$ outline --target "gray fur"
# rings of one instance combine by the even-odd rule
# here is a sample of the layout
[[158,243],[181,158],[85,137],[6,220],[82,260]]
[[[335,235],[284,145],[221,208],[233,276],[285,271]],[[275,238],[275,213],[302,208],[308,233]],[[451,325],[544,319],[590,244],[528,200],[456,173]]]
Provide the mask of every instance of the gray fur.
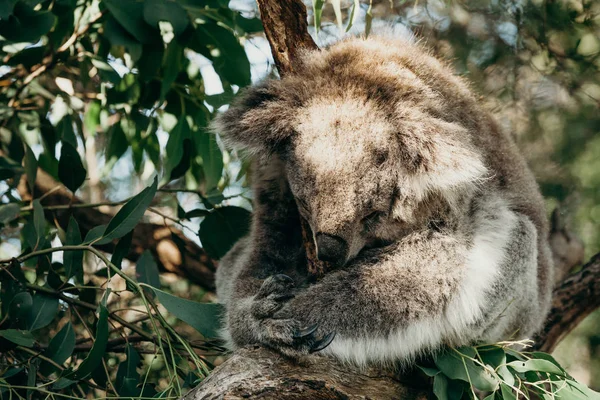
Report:
[[[405,361],[445,344],[456,345],[530,336],[541,326],[549,307],[553,268],[547,241],[548,231],[543,202],[531,172],[509,137],[502,133],[462,80],[416,44],[382,37],[345,40],[321,51],[307,52],[295,74],[248,89],[214,125],[227,144],[253,153],[255,203],[252,230],[222,259],[217,275],[217,294],[227,308],[226,333],[234,346],[258,343],[295,357],[327,344],[318,341],[332,331],[337,335],[325,352],[357,364]],[[339,267],[315,283],[308,278],[299,218],[301,214],[309,223],[313,232],[335,238],[346,246],[334,250]]]

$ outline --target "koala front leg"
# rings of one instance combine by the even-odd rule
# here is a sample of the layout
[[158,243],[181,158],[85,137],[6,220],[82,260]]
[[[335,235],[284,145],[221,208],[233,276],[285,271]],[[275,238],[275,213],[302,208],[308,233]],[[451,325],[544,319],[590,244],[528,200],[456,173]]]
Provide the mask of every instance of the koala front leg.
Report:
[[226,307],[225,332],[232,347],[254,344],[261,344],[279,349],[298,346],[319,350],[319,343],[312,334],[316,328],[309,326],[305,326],[298,320],[288,321],[276,320],[272,318],[296,293],[296,283],[304,280],[307,272],[306,261],[300,228],[300,223],[296,205],[282,174],[283,167],[275,160],[271,160],[269,165],[259,165],[255,185],[255,203],[252,229],[250,235],[239,241],[222,260],[217,273],[217,294],[220,300]]
[[[493,340],[506,339],[508,334],[516,329],[526,330],[528,322],[522,321],[522,307],[533,307],[539,300],[536,293],[537,266],[535,229],[528,219],[507,209],[497,207],[492,214],[482,212],[477,218],[477,229],[466,237],[454,232],[445,233],[426,231],[413,233],[395,244],[384,249],[371,251],[366,256],[355,260],[344,269],[330,273],[317,283],[299,290],[273,318],[289,321],[299,321],[304,325],[318,327],[317,336],[335,332],[337,336],[325,352],[356,364],[398,362],[405,362],[424,352],[446,345],[456,346],[468,344],[480,339]],[[307,353],[304,348],[296,349],[296,355]],[[292,349],[286,348],[284,352],[291,353]],[[511,282],[509,287],[501,282]]]
[[[420,322],[442,317],[454,294],[458,291],[465,269],[468,241],[428,231],[411,234],[398,243],[381,250],[370,251],[368,257],[358,258],[345,268],[325,275],[320,282],[298,290],[294,298],[289,300],[280,311],[274,314],[274,318],[287,321],[300,321],[302,325],[319,327],[315,335],[319,337],[335,332],[336,337],[325,351],[360,364],[372,360],[380,361],[383,356],[379,353],[389,351],[387,341],[398,331],[409,329]],[[396,346],[421,350],[422,345],[407,342],[390,344]],[[408,350],[402,357],[390,354],[389,360],[399,360],[410,355]],[[296,348],[296,355],[307,354],[306,348]],[[425,332],[434,336],[436,332]]]

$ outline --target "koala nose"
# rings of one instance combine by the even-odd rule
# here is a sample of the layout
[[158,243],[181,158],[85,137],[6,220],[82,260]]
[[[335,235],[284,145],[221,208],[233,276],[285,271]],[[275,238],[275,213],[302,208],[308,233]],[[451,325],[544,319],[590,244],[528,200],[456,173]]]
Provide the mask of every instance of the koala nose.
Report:
[[337,236],[321,233],[316,234],[317,250],[317,256],[319,260],[333,263],[338,265],[343,264],[346,260],[348,249],[348,245],[345,240]]

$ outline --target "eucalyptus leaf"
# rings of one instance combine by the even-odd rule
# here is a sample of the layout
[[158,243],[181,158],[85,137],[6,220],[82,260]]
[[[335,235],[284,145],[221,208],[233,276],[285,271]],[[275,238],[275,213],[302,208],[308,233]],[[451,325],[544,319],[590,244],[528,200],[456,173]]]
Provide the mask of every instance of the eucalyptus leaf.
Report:
[[71,143],[62,141],[61,154],[58,166],[58,176],[62,183],[70,190],[74,192],[82,185],[86,177],[86,171],[79,155],[76,149]]
[[101,304],[99,306],[99,315],[96,327],[96,331],[94,343],[88,355],[75,371],[66,374],[64,378],[71,380],[80,380],[85,378],[91,374],[93,370],[97,368],[101,365],[108,341],[108,311],[105,305]]
[[36,293],[33,297],[32,305],[26,321],[26,326],[29,331],[33,331],[47,326],[53,321],[58,311],[59,302],[57,298],[40,293]]
[[553,362],[547,360],[541,359],[531,359],[524,361],[514,361],[507,364],[507,366],[518,372],[523,373],[531,371],[542,372],[550,373],[558,375],[565,375],[564,371],[560,367],[556,366]]
[[438,355],[435,359],[435,364],[445,375],[451,379],[456,379],[471,383],[476,388],[483,391],[495,391],[498,387],[499,381],[484,368],[479,365],[474,363],[470,358],[475,358],[476,355],[474,349],[467,347],[463,347],[455,350],[451,349]]
[[[51,359],[57,364],[61,365],[72,355],[76,342],[74,329],[69,321],[62,328],[51,340],[44,354],[45,357]],[[44,374],[50,373],[56,369],[51,363],[43,362],[40,369]]]
[[36,158],[33,152],[29,146],[25,144],[25,151],[24,164],[27,180],[28,185],[32,194],[34,192],[35,184],[37,173],[38,163]]
[[155,288],[160,288],[160,283],[158,267],[150,251],[145,250],[137,261],[136,264],[136,278],[140,283],[144,283],[151,286]]
[[218,336],[223,310],[223,306],[215,303],[200,303],[177,297],[155,288],[151,288],[161,303],[171,314],[185,322],[194,328],[206,338],[210,338]]
[[[73,251],[65,251],[63,257],[63,261],[65,273],[65,277],[67,281],[72,277],[75,276],[80,283],[83,283],[83,251],[77,250]],[[65,245],[79,245],[82,241],[79,226],[76,220],[71,215],[66,233]]]
[[16,219],[20,214],[21,207],[16,203],[7,203],[9,204],[4,204],[0,206],[0,223],[5,224],[10,222]]
[[115,247],[115,248],[111,257],[111,263],[117,267],[117,268],[121,269],[121,265],[124,258],[126,257],[130,250],[133,236],[133,230],[127,234],[120,239]]
[[4,330],[0,330],[0,336],[18,345],[26,347],[33,347],[35,340],[31,332],[23,330],[9,329]]
[[151,26],[158,28],[159,21],[166,21],[170,23],[176,35],[180,35],[186,29],[190,22],[189,16],[186,11],[178,2],[169,0],[145,0],[144,3],[143,12],[144,20]]
[[105,244],[122,237],[134,229],[150,204],[156,193],[158,184],[156,176],[153,183],[128,201],[111,220],[107,226],[100,241],[97,244]]
[[200,226],[199,236],[203,246],[209,255],[215,259],[219,259],[229,251],[237,241],[248,233],[250,225],[250,212],[240,207],[231,206],[227,206],[213,210],[209,215],[205,217]]

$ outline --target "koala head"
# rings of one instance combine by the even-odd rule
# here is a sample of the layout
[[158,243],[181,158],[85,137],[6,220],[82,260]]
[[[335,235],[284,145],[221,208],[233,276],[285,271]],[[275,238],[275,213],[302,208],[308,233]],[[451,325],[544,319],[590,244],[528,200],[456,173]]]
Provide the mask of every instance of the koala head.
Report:
[[214,127],[227,143],[259,157],[277,157],[283,161],[284,172],[301,214],[311,226],[319,259],[342,266],[365,248],[395,241],[406,232],[424,223],[441,208],[451,206],[457,189],[472,185],[486,172],[481,156],[471,143],[467,128],[450,113],[445,112],[446,98],[401,62],[388,55],[385,47],[375,39],[343,42],[324,51],[307,53],[301,67],[292,75],[251,88],[217,119]]

